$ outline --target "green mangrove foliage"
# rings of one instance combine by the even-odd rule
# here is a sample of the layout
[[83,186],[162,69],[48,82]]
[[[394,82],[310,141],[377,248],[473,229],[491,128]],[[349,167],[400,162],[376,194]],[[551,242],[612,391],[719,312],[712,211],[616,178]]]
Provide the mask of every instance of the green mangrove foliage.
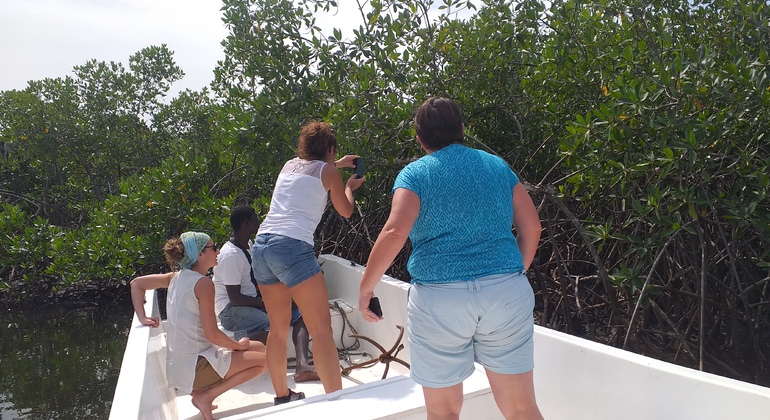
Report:
[[[97,285],[99,290],[118,287],[135,274],[160,268],[162,241],[188,228],[210,231],[220,240],[227,238],[227,208],[245,201],[266,212],[274,179],[283,162],[293,154],[299,125],[312,118],[333,123],[343,152],[366,156],[368,181],[358,193],[358,211],[347,221],[328,211],[317,231],[319,252],[332,252],[363,264],[388,214],[391,183],[403,165],[422,155],[411,128],[412,111],[428,95],[448,95],[460,101],[466,117],[467,144],[504,156],[525,182],[539,209],[544,228],[541,247],[530,277],[538,295],[538,323],[689,366],[765,384],[770,370],[770,223],[768,130],[770,126],[770,13],[766,2],[656,0],[538,1],[373,0],[359,6],[360,23],[350,32],[320,28],[329,22],[317,20],[340,7],[334,0],[223,0],[223,20],[230,32],[210,91],[185,92],[166,105],[158,99],[181,74],[165,47],[150,47],[131,58],[130,72],[115,64],[91,62],[76,68],[75,77],[31,83],[27,90],[0,92],[0,140],[3,152],[0,185],[3,212],[0,218],[0,288],[8,299],[23,299],[39,292]],[[394,263],[390,274],[406,279],[407,248]]]
[[33,82],[25,90],[0,93],[0,138],[3,148],[0,189],[3,210],[0,216],[0,233],[5,239],[0,247],[0,292],[6,301],[50,299],[65,292],[70,296],[113,294],[135,274],[162,268],[161,247],[166,239],[188,228],[207,230],[218,239],[227,237],[227,205],[245,189],[224,176],[235,161],[227,152],[230,141],[221,137],[216,120],[223,114],[205,91],[200,93],[185,91],[167,105],[161,101],[171,83],[183,75],[164,46],[147,48],[129,58],[131,71],[125,71],[120,64],[93,61],[74,69],[77,77]]
[[763,2],[601,2],[585,5],[575,2],[553,3],[548,21],[551,32],[543,45],[541,61],[521,83],[529,97],[547,93],[549,101],[542,100],[545,120],[557,121],[569,118],[564,128],[544,132],[542,136],[558,138],[559,165],[538,186],[545,199],[543,210],[553,271],[542,265],[537,277],[545,294],[544,323],[591,336],[602,336],[612,343],[703,368],[708,365],[735,376],[748,371],[759,382],[763,375],[752,371],[754,365],[767,370],[769,321],[767,307],[770,258],[770,222],[768,165],[770,154],[767,133],[770,122],[770,80],[768,6]]

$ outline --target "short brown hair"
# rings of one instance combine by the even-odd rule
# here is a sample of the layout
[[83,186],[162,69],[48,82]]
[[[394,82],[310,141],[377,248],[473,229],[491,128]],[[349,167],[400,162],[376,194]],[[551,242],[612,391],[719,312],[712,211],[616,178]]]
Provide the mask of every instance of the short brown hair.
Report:
[[414,122],[414,127],[417,134],[424,145],[429,149],[433,151],[437,151],[450,144],[463,142],[463,127],[461,110],[459,104],[450,98],[440,97],[431,97],[424,101],[415,113]]
[[310,121],[303,126],[299,137],[297,154],[301,159],[310,160],[321,160],[325,158],[327,153],[331,147],[337,147],[337,143],[336,136],[329,123],[314,121]]

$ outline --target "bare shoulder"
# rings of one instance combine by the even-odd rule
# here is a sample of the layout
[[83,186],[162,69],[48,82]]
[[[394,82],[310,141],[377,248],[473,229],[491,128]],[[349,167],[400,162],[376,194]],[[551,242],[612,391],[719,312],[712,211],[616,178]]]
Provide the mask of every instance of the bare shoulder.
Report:
[[337,185],[337,183],[341,185],[342,177],[339,170],[333,165],[326,163],[322,169],[321,176],[322,183],[326,191],[329,191],[332,187]]
[[206,276],[202,276],[197,280],[195,288],[200,288],[198,287],[207,288],[212,288],[212,290],[214,286],[213,281],[210,277]]
[[197,281],[194,287],[194,293],[197,299],[200,301],[202,297],[211,296],[213,302],[213,297],[215,293],[215,288],[213,282],[211,278],[207,276],[201,276]]

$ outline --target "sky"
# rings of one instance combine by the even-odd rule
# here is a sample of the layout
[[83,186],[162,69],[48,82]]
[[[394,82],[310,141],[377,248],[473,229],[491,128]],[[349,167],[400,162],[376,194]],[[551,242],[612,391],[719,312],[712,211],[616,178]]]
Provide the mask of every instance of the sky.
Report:
[[[0,0],[0,91],[26,89],[28,81],[73,76],[73,68],[93,59],[106,62],[121,62],[127,70],[130,56],[146,47],[164,44],[174,53],[174,58],[185,74],[183,79],[173,84],[167,98],[172,98],[185,89],[198,90],[209,85],[214,76],[213,70],[224,55],[221,43],[229,33],[221,19],[221,0]],[[327,15],[317,15],[317,23],[325,33],[331,33],[332,26],[341,29],[344,37],[352,36],[352,28],[360,26],[362,18],[354,0],[337,0],[339,7]]]
[[73,67],[84,64],[89,60],[121,62],[128,70],[128,58],[145,47],[164,44],[173,52],[175,61],[185,73],[185,77],[172,86],[170,97],[185,89],[200,90],[213,80],[216,63],[225,57],[220,42],[229,34],[221,19],[221,2],[217,0],[0,0],[0,90],[25,89],[28,81],[71,76]]

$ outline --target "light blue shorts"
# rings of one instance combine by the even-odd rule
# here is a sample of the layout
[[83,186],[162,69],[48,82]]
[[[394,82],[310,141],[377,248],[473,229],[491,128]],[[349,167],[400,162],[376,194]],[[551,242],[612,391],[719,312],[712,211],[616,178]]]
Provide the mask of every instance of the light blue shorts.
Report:
[[257,236],[256,240],[252,247],[252,268],[256,281],[261,285],[268,285],[280,282],[291,288],[310,278],[321,271],[319,264],[312,245],[300,240],[281,235],[271,234],[262,234]]
[[410,287],[408,301],[408,338],[410,346],[411,376],[416,383],[429,388],[445,388],[461,383],[474,372],[474,360],[491,371],[502,374],[518,374],[531,371],[534,367],[534,348],[533,344],[534,324],[533,314],[534,304],[534,293],[524,273],[512,273],[487,276],[465,282],[414,284]]
[[[247,306],[234,306],[228,303],[226,307],[219,313],[219,320],[224,328],[231,331],[237,331],[241,330],[246,331],[247,335],[257,331],[270,331],[270,325],[267,313],[263,310],[255,307]],[[291,326],[302,316],[299,309],[294,307],[292,311]]]

